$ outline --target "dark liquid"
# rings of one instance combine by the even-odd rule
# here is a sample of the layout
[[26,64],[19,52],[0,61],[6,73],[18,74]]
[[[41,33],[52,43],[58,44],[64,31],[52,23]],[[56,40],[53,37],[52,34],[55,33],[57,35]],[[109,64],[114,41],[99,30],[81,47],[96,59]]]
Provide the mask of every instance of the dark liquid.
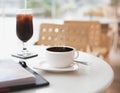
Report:
[[72,51],[74,49],[67,47],[51,47],[46,49],[49,51],[56,52],[65,52]]
[[33,28],[32,15],[30,14],[18,14],[17,17],[17,24],[16,28],[17,34],[18,37],[21,41],[26,42],[32,37],[33,33]]

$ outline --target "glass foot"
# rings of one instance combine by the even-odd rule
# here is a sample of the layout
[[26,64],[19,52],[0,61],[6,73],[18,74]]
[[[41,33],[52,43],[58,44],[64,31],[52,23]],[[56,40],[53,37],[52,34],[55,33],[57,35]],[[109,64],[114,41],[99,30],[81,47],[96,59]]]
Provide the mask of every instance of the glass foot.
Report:
[[38,56],[38,54],[37,54],[30,53],[25,55],[21,54],[12,54],[13,57],[22,58],[20,59],[25,59],[32,58]]

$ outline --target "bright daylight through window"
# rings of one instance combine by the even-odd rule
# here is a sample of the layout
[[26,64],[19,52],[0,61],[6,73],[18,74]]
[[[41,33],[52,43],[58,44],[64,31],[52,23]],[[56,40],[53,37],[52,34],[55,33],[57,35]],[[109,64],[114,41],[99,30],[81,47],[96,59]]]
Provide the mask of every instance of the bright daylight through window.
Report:
[[[32,8],[33,12],[34,20],[34,33],[37,33],[39,29],[39,26],[41,22],[52,22],[61,23],[66,19],[76,19],[80,20],[84,19],[87,20],[91,20],[96,18],[100,19],[99,18],[108,20],[109,16],[111,19],[114,18],[116,15],[116,13],[119,17],[120,13],[120,8],[114,7],[118,9],[114,11],[111,10],[114,10],[113,6],[118,6],[119,4],[119,0],[27,0],[27,6],[28,8]],[[0,39],[1,37],[0,41],[4,44],[9,41],[12,40],[10,41],[14,42],[12,41],[17,42],[16,33],[16,9],[20,8],[24,8],[25,1],[23,0],[0,0]],[[38,38],[34,35],[32,40],[35,41],[35,37]],[[4,43],[3,40],[3,38],[7,37],[9,38],[5,39],[4,38]]]

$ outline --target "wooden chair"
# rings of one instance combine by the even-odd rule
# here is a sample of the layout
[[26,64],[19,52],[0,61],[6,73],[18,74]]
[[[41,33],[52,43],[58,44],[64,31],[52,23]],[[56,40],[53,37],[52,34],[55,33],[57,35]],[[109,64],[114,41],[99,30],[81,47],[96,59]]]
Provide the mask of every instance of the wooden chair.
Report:
[[100,46],[101,40],[101,31],[100,33],[101,29],[100,24],[98,21],[64,21],[64,23],[69,25],[71,27],[74,25],[78,26],[75,28],[77,29],[81,32],[82,31],[86,32],[85,31],[87,32],[86,36],[83,37],[86,37],[87,35],[87,41],[88,39],[87,45],[88,45],[93,48],[98,47],[96,46]]
[[66,21],[65,22],[63,25],[53,24],[44,23],[40,25],[39,37],[37,43],[36,41],[35,45],[40,45],[61,46],[59,45],[64,46],[70,46],[74,47],[78,50],[87,52],[92,53],[90,52],[95,53],[99,53],[99,55],[106,56],[106,55],[108,52],[108,48],[109,46],[105,47],[107,46],[105,45],[108,39],[106,39],[106,35],[105,37],[101,31],[101,24],[97,21],[91,21],[93,22],[85,21],[74,21],[70,22]]
[[51,46],[56,45],[54,46],[61,45],[65,45],[65,35],[66,27],[62,25],[54,24],[44,23],[40,25],[39,36],[38,41],[34,44],[37,45],[44,45]]
[[63,25],[67,27],[66,38],[66,45],[74,47],[78,50],[83,51],[87,50],[86,49],[86,45],[87,47],[88,45],[89,40],[88,42],[89,38],[88,40],[89,37],[89,30],[87,30],[87,28],[81,24],[81,26],[78,24],[71,24],[73,25],[69,24],[65,24]]
[[86,28],[85,32],[84,29],[83,31],[79,31],[79,29],[82,29],[79,25],[71,25],[73,26],[66,24],[60,25],[56,24],[52,24],[44,23],[40,25],[39,36],[38,41],[34,43],[36,44],[34,45],[42,45],[59,46],[57,45],[65,46],[63,45],[74,47],[79,50],[84,51],[85,51],[85,47],[88,43],[88,32],[89,32]]
[[[75,28],[80,30],[78,31],[87,31],[88,35],[87,33],[85,37],[88,36],[87,40],[85,42],[87,41],[87,43],[85,47],[87,49],[84,51],[88,52],[97,53],[101,56],[101,55],[105,58],[103,59],[107,59],[104,57],[108,57],[108,53],[110,48],[110,39],[105,32],[108,32],[106,31],[107,29],[105,24],[104,26],[102,25],[97,21],[80,21],[68,20],[63,22],[65,23],[63,24],[68,24],[70,28],[68,29],[71,29],[73,25],[77,25],[78,28]],[[81,37],[80,35],[79,38]],[[84,43],[84,40],[83,41]]]
[[[52,24],[44,23],[40,25],[39,37],[37,43],[36,41],[35,45],[65,45],[74,47],[79,50],[84,51],[86,51],[86,47],[90,45],[91,46],[95,46],[96,43],[92,42],[89,42],[97,39],[92,38],[90,38],[95,36],[91,35],[95,33],[92,32],[93,30],[94,27],[95,29],[94,25],[89,25],[89,22],[83,22],[85,23],[84,25],[82,21],[81,24],[79,21],[79,24],[73,24],[72,22],[72,25],[67,23],[63,24],[64,25]],[[88,40],[91,39],[93,40]]]

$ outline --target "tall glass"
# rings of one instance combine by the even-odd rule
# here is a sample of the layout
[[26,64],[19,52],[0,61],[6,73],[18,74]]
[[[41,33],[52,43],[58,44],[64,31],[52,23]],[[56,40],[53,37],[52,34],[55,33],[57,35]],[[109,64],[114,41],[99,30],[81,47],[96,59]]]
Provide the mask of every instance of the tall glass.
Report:
[[32,54],[28,51],[26,46],[25,46],[28,40],[32,37],[33,33],[33,21],[32,10],[30,9],[20,9],[17,11],[16,20],[16,33],[18,38],[22,41],[23,45],[22,51],[19,53],[18,52],[18,56],[25,58],[32,56],[30,55]]
[[33,18],[32,14],[31,9],[20,9],[17,14],[16,19],[16,33],[19,39],[24,43],[25,43],[32,37],[33,33],[33,25],[32,18]]

